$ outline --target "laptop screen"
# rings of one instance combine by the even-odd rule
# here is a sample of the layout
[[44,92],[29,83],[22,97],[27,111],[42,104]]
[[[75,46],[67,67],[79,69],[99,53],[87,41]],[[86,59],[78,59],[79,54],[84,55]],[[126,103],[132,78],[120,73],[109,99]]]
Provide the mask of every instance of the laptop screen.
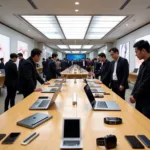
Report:
[[65,119],[64,122],[64,138],[80,138],[80,119]]
[[84,87],[84,90],[92,106],[94,104],[95,100],[95,99],[88,84]]

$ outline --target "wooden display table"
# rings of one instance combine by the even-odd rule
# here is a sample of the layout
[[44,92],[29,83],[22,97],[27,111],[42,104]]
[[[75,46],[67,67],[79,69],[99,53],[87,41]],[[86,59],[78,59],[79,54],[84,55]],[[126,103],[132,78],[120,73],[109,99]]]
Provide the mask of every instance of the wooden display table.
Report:
[[138,74],[136,73],[129,73],[128,81],[129,81],[133,83],[135,83],[137,79]]
[[2,87],[4,85],[5,75],[0,74],[0,87]]
[[43,68],[41,67],[37,68],[36,68],[38,73],[42,73],[43,72]]
[[74,68],[69,69],[71,68],[68,68],[62,72],[61,71],[61,76],[62,78],[75,79],[81,79],[89,77],[88,76],[88,72],[82,68],[83,69],[76,68],[78,67],[72,67]]
[[[10,145],[4,145],[0,144],[0,150],[59,150],[61,140],[62,136],[62,124],[63,118],[69,118],[73,117],[74,118],[78,117],[81,118],[81,127],[83,146],[83,150],[105,150],[105,147],[96,147],[96,138],[104,136],[110,134],[116,135],[117,139],[117,148],[113,150],[133,150],[125,139],[124,135],[133,135],[137,136],[139,134],[143,134],[150,138],[150,120],[145,117],[135,109],[105,86],[101,84],[101,87],[111,94],[106,96],[102,99],[97,99],[102,101],[103,99],[110,100],[115,100],[120,107],[122,111],[93,111],[85,93],[83,89],[85,85],[81,79],[77,79],[77,83],[74,83],[74,79],[67,79],[66,83],[64,83],[62,89],[57,98],[55,102],[48,110],[38,111],[30,111],[29,108],[37,99],[38,97],[43,95],[52,97],[52,94],[43,94],[39,92],[35,92],[33,93],[9,110],[1,115],[0,116],[0,133],[6,133],[7,135],[13,132],[21,132],[21,134],[14,144]],[[40,112],[53,115],[52,119],[33,129],[29,129],[22,127],[16,125],[16,122],[21,120],[30,115],[35,114],[33,113]],[[120,117],[124,120],[122,125],[107,125],[103,123],[104,117]],[[26,137],[35,131],[40,134],[33,142],[26,146],[22,146],[21,143]],[[72,104],[72,96],[75,91],[77,94],[77,106]],[[145,150],[149,150],[148,149],[145,145]],[[55,82],[52,79],[51,82]]]

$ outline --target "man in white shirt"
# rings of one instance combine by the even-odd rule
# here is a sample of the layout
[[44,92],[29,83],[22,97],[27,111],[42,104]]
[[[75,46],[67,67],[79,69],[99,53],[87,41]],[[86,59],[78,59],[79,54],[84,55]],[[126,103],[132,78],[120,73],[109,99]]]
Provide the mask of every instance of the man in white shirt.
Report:
[[110,53],[110,54],[114,60],[114,61],[111,62],[111,65],[109,70],[106,75],[102,81],[104,84],[105,82],[110,84],[113,91],[122,98],[125,99],[125,92],[127,88],[128,90],[128,81],[129,69],[129,65],[127,59],[123,58],[119,56],[119,50],[117,48],[113,48],[109,51]]

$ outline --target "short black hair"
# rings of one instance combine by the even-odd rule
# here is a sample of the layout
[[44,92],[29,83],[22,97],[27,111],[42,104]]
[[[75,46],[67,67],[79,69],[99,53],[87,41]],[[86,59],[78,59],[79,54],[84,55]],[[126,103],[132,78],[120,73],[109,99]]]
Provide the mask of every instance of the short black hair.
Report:
[[57,53],[53,53],[52,56],[52,58],[57,57],[59,55]]
[[149,54],[150,52],[150,46],[149,42],[144,40],[139,40],[141,41],[136,42],[133,47],[138,49],[138,50],[142,51],[142,49],[145,49]]
[[35,50],[34,48],[31,52],[31,57],[33,57],[37,55],[40,56],[42,52],[40,49],[35,48]]
[[23,54],[22,53],[18,53],[18,56],[23,57]]
[[105,53],[101,53],[97,56],[101,57],[105,57],[106,59],[106,57]]
[[113,49],[112,47],[109,51],[109,52],[113,51],[115,53],[119,53],[119,51],[115,46]]
[[43,62],[45,59],[46,58],[43,58]]
[[0,58],[0,61],[3,61],[4,59],[5,58]]
[[11,59],[16,58],[18,58],[18,55],[15,53],[11,53],[10,56]]
[[51,60],[51,57],[47,58]]

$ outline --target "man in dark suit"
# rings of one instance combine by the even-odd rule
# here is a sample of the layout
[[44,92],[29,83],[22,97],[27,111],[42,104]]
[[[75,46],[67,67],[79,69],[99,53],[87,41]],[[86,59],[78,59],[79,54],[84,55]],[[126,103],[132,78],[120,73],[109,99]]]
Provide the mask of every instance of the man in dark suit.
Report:
[[83,58],[81,62],[81,67],[85,69],[86,69],[86,62]]
[[119,56],[119,50],[117,48],[113,48],[109,50],[110,54],[114,60],[113,62],[112,60],[109,70],[106,75],[103,79],[102,82],[107,85],[109,85],[110,84],[113,91],[117,94],[122,98],[125,99],[125,92],[127,88],[128,90],[128,81],[129,69],[129,65],[127,59],[120,57]]
[[131,103],[135,103],[136,101],[136,106],[135,106],[138,111],[139,111],[144,115],[150,119],[150,46],[148,42],[143,40],[140,41],[134,44],[135,51],[136,55],[140,61],[143,59],[145,61],[141,64],[138,76],[133,90],[131,95],[130,100]]
[[64,57],[64,61],[63,59],[61,65],[61,70],[63,71],[68,67],[68,63],[66,59]]
[[1,58],[0,61],[0,69],[5,69],[4,60],[4,58]]
[[57,71],[56,66],[56,62],[58,54],[57,53],[53,53],[52,56],[52,61],[50,61],[48,68],[48,80],[54,79],[58,76],[61,76],[61,74]]
[[17,66],[15,63],[17,60],[18,55],[14,53],[10,54],[10,59],[5,65],[5,79],[4,84],[7,88],[7,95],[5,101],[5,106],[4,111],[7,111],[8,109],[9,104],[10,102],[10,106],[13,107],[15,104],[15,99],[17,88],[18,75]]
[[[23,54],[22,53],[18,53],[19,62],[18,71],[19,73],[21,68],[21,66],[24,64],[22,63],[26,60],[23,58]],[[16,94],[22,94],[20,87],[19,81],[20,79],[18,79],[18,87],[17,87],[19,92]],[[18,77],[20,78],[20,76]]]
[[[40,90],[42,89],[38,88],[36,90],[37,80],[42,84],[44,83],[44,81],[39,75],[37,72],[36,67],[36,63],[40,61],[41,55],[41,50],[37,49],[33,49],[31,52],[31,57],[30,57],[26,60],[24,62],[22,66],[21,67],[19,74],[20,78],[19,78],[20,80],[19,81],[22,93],[23,93],[24,98],[31,94],[31,93],[35,91],[36,92],[42,91]],[[47,83],[46,83],[44,84],[49,84]]]
[[47,77],[46,76],[46,71],[47,67],[46,69],[47,66],[45,58],[44,57],[42,61],[43,73],[43,78]]
[[[97,56],[99,56],[99,59],[101,63],[97,64],[95,75],[97,78],[97,76],[101,76],[101,81],[102,81],[107,73],[107,72],[109,69],[111,63],[109,63],[111,62],[106,59],[106,55],[103,53],[101,53]],[[105,83],[106,86],[110,86],[109,85]]]
[[19,63],[18,69],[19,71],[22,65],[25,60],[23,57],[23,54],[22,53],[18,53]]

